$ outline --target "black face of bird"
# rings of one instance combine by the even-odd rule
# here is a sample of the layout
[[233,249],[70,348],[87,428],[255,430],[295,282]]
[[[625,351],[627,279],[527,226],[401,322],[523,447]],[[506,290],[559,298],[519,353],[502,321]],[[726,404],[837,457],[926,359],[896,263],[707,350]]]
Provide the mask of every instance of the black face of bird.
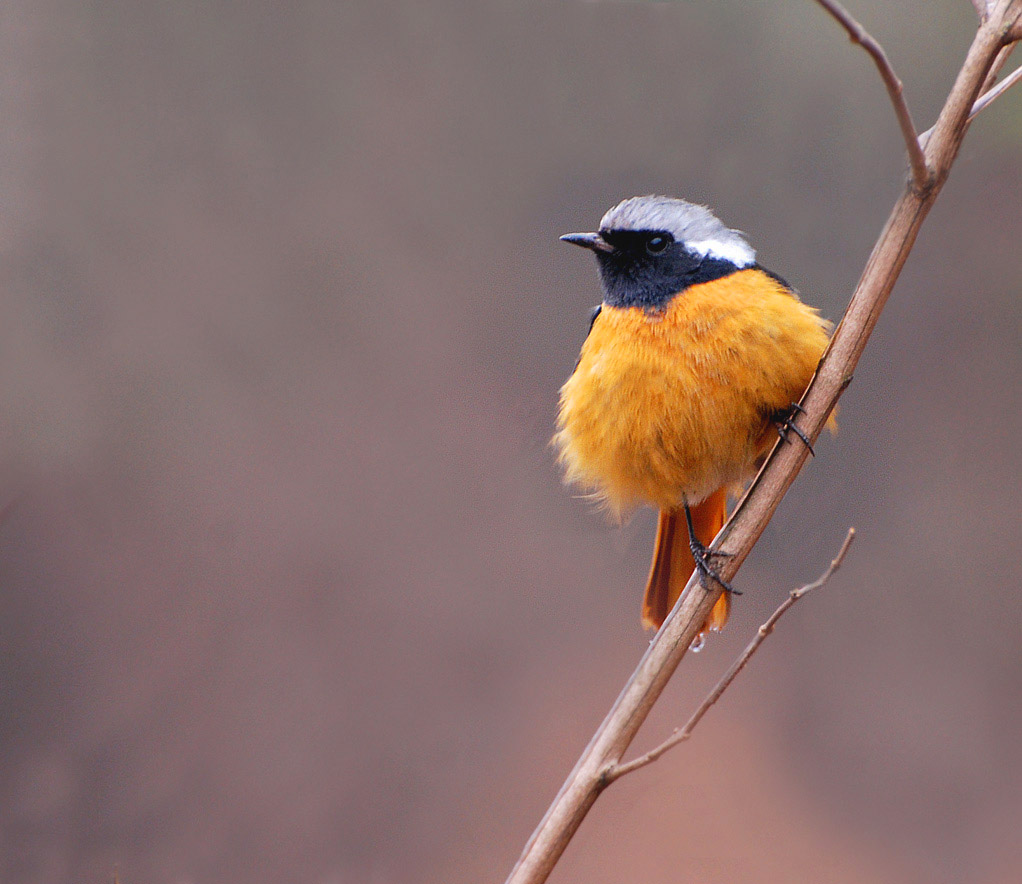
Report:
[[598,259],[599,271],[605,295],[604,302],[612,307],[637,307],[649,310],[662,310],[670,300],[689,286],[726,276],[738,269],[732,261],[694,252],[667,230],[602,229],[599,233],[562,235],[561,240],[592,250]]
[[605,214],[598,233],[569,234],[560,238],[564,241],[592,250],[597,257],[607,305],[617,307],[637,307],[652,311],[663,309],[670,300],[690,286],[720,278],[755,263],[755,253],[740,232],[727,227],[705,207],[674,198],[661,196],[644,196],[624,200]]

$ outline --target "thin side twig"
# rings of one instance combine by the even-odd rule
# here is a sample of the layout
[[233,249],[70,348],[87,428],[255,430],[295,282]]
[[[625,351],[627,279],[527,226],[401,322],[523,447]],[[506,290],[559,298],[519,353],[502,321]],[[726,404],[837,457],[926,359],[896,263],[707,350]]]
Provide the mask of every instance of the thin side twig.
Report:
[[774,630],[776,624],[785,613],[807,594],[825,585],[840,567],[855,537],[855,528],[850,528],[837,554],[825,572],[816,580],[790,592],[788,596],[759,629],[749,644],[696,710],[685,725],[676,729],[669,738],[649,752],[626,763],[610,765],[604,774],[604,783],[608,784],[629,773],[651,764],[675,746],[689,738],[697,725],[709,710],[719,699],[747,664],[763,642]]
[[988,91],[995,86],[1001,71],[1008,60],[1015,47],[1015,43],[1011,42],[1005,44],[995,58],[987,77],[977,97],[977,101]]
[[998,83],[987,91],[977,99],[973,106],[969,116],[970,121],[983,110],[995,101],[1009,89],[1022,79],[1022,65]]
[[[1019,72],[1022,68],[1017,69],[1010,74],[1000,82],[996,82],[997,76],[1007,61],[1015,47],[1015,43],[1009,43],[1003,47],[995,58],[980,94],[974,102],[965,123],[970,124],[979,113],[985,109],[1010,88],[1017,83],[1022,76]],[[933,133],[934,126],[919,135],[919,140],[924,149]]]
[[897,75],[883,48],[845,8],[835,0],[816,0],[847,32],[851,41],[861,46],[874,61],[890,97],[907,150],[915,189],[921,192],[926,190],[932,183],[932,173],[927,163],[904,93],[903,83]]

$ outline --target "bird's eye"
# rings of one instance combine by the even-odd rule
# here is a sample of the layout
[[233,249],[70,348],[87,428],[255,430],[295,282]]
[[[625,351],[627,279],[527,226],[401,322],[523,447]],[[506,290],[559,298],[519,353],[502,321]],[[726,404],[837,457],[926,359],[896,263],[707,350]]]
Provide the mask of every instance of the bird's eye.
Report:
[[654,255],[661,254],[666,251],[673,242],[673,238],[668,234],[655,234],[646,241],[646,249],[649,254]]

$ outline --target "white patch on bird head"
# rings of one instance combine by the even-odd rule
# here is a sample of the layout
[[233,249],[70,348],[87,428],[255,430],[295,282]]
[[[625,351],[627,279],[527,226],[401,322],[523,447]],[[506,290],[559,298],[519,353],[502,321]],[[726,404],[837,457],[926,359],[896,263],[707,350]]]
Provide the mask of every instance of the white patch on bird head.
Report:
[[729,261],[739,268],[754,265],[756,254],[741,232],[727,227],[706,207],[671,197],[651,195],[626,199],[607,212],[601,221],[600,230],[666,231],[693,253],[706,257]]

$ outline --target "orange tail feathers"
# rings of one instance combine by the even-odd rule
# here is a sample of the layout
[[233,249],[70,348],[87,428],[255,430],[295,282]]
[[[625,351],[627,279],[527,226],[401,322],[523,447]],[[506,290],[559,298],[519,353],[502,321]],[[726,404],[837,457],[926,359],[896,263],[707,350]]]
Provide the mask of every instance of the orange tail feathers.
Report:
[[[695,567],[690,548],[683,508],[660,511],[654,554],[642,608],[642,622],[645,627],[659,628],[675,604]],[[697,539],[708,546],[726,521],[726,490],[720,489],[698,505],[690,507]],[[727,621],[730,609],[730,595],[726,592],[721,595],[704,624],[702,631],[719,630]]]

